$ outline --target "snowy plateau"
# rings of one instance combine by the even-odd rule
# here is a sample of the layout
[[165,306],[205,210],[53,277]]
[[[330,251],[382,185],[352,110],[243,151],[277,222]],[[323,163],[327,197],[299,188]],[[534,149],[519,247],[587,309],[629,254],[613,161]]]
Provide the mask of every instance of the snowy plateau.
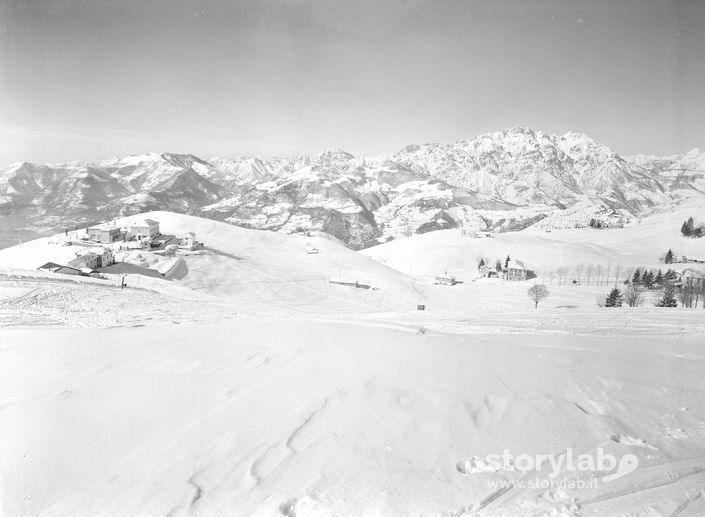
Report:
[[[659,307],[665,288],[632,282],[637,272],[669,270],[680,280],[703,278],[705,239],[683,236],[683,221],[705,222],[705,154],[696,150],[676,157],[621,157],[582,134],[553,135],[517,128],[451,144],[410,146],[391,156],[356,158],[341,151],[284,159],[200,159],[190,155],[154,154],[59,165],[16,164],[0,171],[0,231],[14,231],[0,251],[0,516],[425,516],[705,516],[705,302],[702,297],[690,306]],[[76,237],[87,224],[127,225],[136,216],[158,222],[162,235],[195,236],[203,247],[160,254],[148,249],[122,250],[120,268],[91,276],[67,275],[39,269],[45,263],[65,264],[90,243]],[[480,262],[525,265],[531,277],[515,281],[481,273]],[[600,458],[629,459],[629,472],[570,467],[572,458]],[[627,291],[627,281],[640,292],[641,304],[604,307],[605,299],[615,287]],[[549,457],[561,468],[522,470],[519,458]],[[517,463],[501,469],[485,459],[509,450]],[[543,283],[550,294],[535,307],[526,290]]]

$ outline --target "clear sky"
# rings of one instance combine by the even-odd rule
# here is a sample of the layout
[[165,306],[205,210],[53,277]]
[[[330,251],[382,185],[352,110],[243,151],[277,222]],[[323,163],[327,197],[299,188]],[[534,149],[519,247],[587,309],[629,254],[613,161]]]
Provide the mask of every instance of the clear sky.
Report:
[[153,151],[185,152],[205,157],[251,154],[280,155],[340,148],[359,155],[395,151],[409,143],[450,142],[513,126],[526,126],[550,132],[582,131],[620,153],[673,154],[705,146],[705,0],[329,0],[195,1],[167,0],[0,0],[0,166],[19,160],[43,162],[102,158]]

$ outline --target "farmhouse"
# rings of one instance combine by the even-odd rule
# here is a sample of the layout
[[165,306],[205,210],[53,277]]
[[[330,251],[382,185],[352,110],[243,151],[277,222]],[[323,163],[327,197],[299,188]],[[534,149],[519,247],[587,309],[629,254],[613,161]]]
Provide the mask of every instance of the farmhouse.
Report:
[[141,239],[150,238],[159,234],[160,230],[158,222],[151,219],[143,219],[137,220],[130,221],[127,225],[128,232],[132,238]]
[[87,228],[88,240],[104,243],[112,243],[121,239],[121,233],[119,228],[104,223]]
[[111,249],[106,247],[98,247],[94,248],[87,248],[77,252],[76,258],[69,262],[69,266],[77,268],[84,268],[95,269],[109,266],[115,261],[113,253]]
[[683,254],[682,258],[682,262],[685,263],[705,263],[705,259],[695,258],[689,258]]
[[681,275],[681,282],[683,287],[688,287],[696,289],[700,289],[705,288],[705,275],[703,272],[697,271],[689,268],[684,270]]
[[454,276],[444,275],[440,275],[442,276],[436,276],[435,279],[435,284],[438,285],[444,285],[453,286],[462,282],[457,280]]
[[503,271],[503,275],[504,279],[509,280],[526,280],[527,276],[527,271],[525,266],[523,262],[518,260],[509,260],[506,266]]

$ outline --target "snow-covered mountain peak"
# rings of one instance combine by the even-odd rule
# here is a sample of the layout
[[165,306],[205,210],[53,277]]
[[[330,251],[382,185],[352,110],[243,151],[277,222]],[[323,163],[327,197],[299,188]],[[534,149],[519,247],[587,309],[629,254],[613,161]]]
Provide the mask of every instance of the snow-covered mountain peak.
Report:
[[[243,226],[287,232],[323,230],[358,248],[411,233],[461,226],[494,229],[515,229],[530,226],[545,218],[543,225],[570,224],[606,214],[625,218],[682,202],[702,199],[705,191],[705,154],[696,148],[682,155],[661,158],[643,155],[625,158],[580,131],[557,135],[526,127],[514,127],[448,143],[411,144],[392,154],[358,157],[337,148],[314,155],[272,159],[259,156],[202,159],[192,154],[153,152],[90,163],[82,162],[54,165],[16,163],[0,170],[0,210],[38,223],[49,215],[73,221],[112,217],[114,213],[128,214],[146,210],[165,209],[190,213],[195,212]],[[577,206],[577,217],[567,213]]]
[[354,159],[354,155],[345,151],[341,149],[330,149],[322,152],[316,155],[316,159],[323,160],[349,160]]
[[353,155],[340,149],[336,149],[332,150],[326,150],[313,157],[312,162],[329,167],[347,168],[351,162],[356,158]]

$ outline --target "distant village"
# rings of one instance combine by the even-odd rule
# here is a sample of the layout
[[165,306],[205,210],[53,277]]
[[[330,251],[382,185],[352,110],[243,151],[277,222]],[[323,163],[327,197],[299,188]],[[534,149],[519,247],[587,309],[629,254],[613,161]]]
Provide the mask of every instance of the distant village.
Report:
[[[148,276],[164,276],[167,271],[163,268],[151,268],[134,264],[134,252],[145,252],[164,258],[174,257],[178,251],[195,251],[204,247],[203,243],[199,242],[193,232],[180,236],[161,233],[159,222],[148,218],[135,218],[119,226],[115,221],[91,226],[83,230],[65,230],[61,245],[78,247],[73,258],[65,263],[48,262],[37,269],[63,274],[99,277],[104,273],[136,273]],[[167,267],[174,263],[170,260],[166,260]],[[119,267],[122,262],[127,267]],[[153,263],[159,263],[158,257]],[[144,257],[138,253],[139,259]]]

